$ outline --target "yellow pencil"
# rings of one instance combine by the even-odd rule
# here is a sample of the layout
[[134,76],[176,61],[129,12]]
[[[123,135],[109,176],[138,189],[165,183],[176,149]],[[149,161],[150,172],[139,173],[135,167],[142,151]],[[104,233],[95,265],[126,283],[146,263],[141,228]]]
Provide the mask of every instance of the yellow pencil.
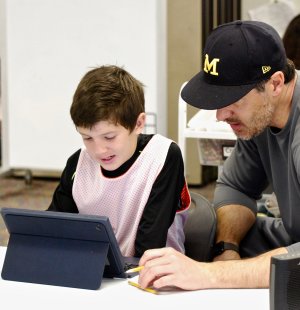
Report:
[[128,284],[140,289],[148,292],[154,294],[158,294],[158,291],[154,289],[150,288],[142,288],[138,283],[130,281],[128,281]]
[[131,269],[127,269],[129,270],[125,271],[125,273],[133,273],[141,271],[144,267],[145,266],[139,266]]

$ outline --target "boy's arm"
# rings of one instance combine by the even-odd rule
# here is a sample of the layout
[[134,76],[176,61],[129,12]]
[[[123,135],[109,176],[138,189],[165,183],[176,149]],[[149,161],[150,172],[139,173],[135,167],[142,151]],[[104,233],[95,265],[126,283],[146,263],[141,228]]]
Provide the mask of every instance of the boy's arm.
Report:
[[78,160],[80,152],[80,149],[76,153],[71,156],[68,160],[65,168],[62,173],[59,183],[53,195],[51,203],[47,211],[69,212],[70,213],[78,213],[77,207],[72,195],[72,190],[74,178],[74,173],[75,173]]
[[139,257],[143,254],[145,250],[153,248],[162,247],[166,245],[167,234],[169,228],[173,222],[176,212],[180,207],[180,196],[185,184],[184,169],[183,161],[180,149],[178,145],[174,143],[171,143],[166,159],[165,163],[153,186],[138,227],[135,244],[135,256]]

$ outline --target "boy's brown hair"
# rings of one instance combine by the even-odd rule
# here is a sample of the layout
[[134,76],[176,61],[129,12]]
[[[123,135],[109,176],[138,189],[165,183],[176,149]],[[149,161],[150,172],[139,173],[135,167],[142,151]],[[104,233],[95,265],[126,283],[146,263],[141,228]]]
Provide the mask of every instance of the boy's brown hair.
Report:
[[76,127],[92,128],[98,121],[109,121],[116,125],[118,124],[126,128],[131,132],[135,127],[138,116],[145,111],[145,101],[144,97],[143,84],[133,77],[133,76],[121,67],[113,66],[103,66],[93,69],[85,74],[79,84],[75,92],[70,110],[71,117]]

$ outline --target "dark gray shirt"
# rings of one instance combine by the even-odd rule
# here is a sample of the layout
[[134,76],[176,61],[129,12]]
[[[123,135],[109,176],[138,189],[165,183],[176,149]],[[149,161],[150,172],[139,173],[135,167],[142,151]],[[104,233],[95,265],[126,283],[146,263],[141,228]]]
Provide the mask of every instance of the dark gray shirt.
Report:
[[214,200],[214,206],[217,208],[229,204],[238,204],[246,206],[256,213],[257,209],[256,200],[261,198],[263,192],[269,184],[272,186],[273,190],[276,195],[283,223],[286,230],[290,236],[294,240],[294,244],[288,247],[288,251],[300,251],[300,116],[300,83],[299,72],[297,72],[298,76],[293,96],[291,112],[287,123],[285,127],[279,131],[272,128],[268,128],[260,135],[247,141],[238,139],[235,147],[231,155],[224,164],[223,170],[217,182]]

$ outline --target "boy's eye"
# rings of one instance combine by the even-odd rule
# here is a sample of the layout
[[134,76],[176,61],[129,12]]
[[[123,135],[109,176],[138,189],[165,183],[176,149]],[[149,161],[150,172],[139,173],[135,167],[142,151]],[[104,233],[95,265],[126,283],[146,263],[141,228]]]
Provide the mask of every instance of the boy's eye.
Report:
[[83,137],[83,140],[87,141],[92,139],[89,137]]
[[107,140],[111,140],[115,138],[115,136],[106,136],[105,139]]

